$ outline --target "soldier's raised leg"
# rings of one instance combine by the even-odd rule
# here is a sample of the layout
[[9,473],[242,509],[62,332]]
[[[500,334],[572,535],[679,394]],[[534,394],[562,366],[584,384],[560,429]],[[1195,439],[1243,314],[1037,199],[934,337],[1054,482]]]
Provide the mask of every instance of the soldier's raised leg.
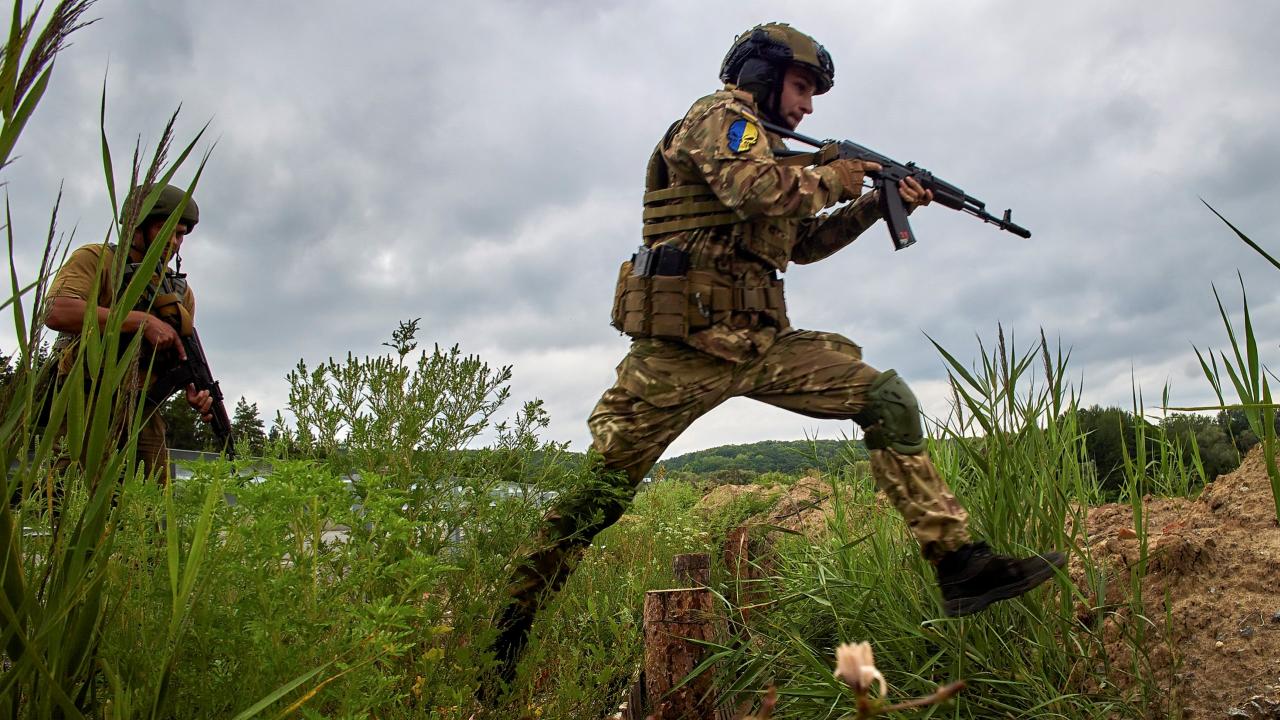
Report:
[[893,370],[881,372],[862,362],[859,346],[838,334],[807,331],[785,333],[744,380],[752,386],[740,390],[747,396],[814,417],[854,419],[863,429],[875,484],[902,515],[919,544],[923,555],[935,566],[946,615],[957,616],[978,612],[996,601],[1021,595],[1048,579],[1066,560],[1059,552],[1019,559],[994,554],[986,543],[972,541],[968,531],[968,516],[929,458],[917,400],[905,381]]

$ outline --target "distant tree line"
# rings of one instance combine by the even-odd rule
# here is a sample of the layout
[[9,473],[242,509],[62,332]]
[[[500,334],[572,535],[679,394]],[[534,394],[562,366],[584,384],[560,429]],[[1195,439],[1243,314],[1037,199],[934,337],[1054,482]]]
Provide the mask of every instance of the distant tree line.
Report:
[[1125,457],[1132,461],[1137,457],[1136,433],[1138,421],[1144,423],[1148,457],[1159,451],[1158,444],[1160,436],[1180,450],[1185,463],[1193,462],[1192,447],[1197,448],[1207,482],[1238,467],[1244,454],[1260,441],[1250,428],[1245,413],[1238,409],[1222,411],[1214,415],[1175,413],[1168,415],[1157,424],[1138,418],[1132,413],[1117,407],[1094,406],[1076,411],[1080,431],[1087,433],[1085,440],[1087,453],[1093,463],[1104,492],[1114,495],[1125,483]]
[[[1135,443],[1137,423],[1144,423],[1148,458],[1158,455],[1161,438],[1180,450],[1185,463],[1193,463],[1192,442],[1198,451],[1206,482],[1237,468],[1244,454],[1259,442],[1242,410],[1230,410],[1211,415],[1172,413],[1156,424],[1142,419],[1121,408],[1094,406],[1076,411],[1078,427],[1085,436],[1085,449],[1106,495],[1113,496],[1125,485],[1125,457],[1132,461],[1136,458],[1138,449]],[[654,478],[694,475],[720,483],[747,483],[766,473],[796,475],[813,468],[822,469],[838,465],[848,459],[866,457],[861,441],[818,440],[814,441],[766,441],[748,444],[727,445],[689,453],[663,461],[654,468]]]
[[[168,400],[162,408],[162,416],[166,424],[168,445],[172,448],[206,451],[215,451],[219,449],[209,424],[202,422],[187,402],[185,393],[180,392]],[[249,403],[242,395],[236,404],[231,418],[233,435],[237,444],[247,444],[251,455],[261,455],[267,442],[267,434],[256,403]]]
[[857,459],[865,457],[865,449],[860,441],[831,440],[814,440],[780,441],[772,440],[748,444],[721,446],[685,454],[661,462],[655,469],[655,476],[676,473],[689,473],[704,476],[715,476],[722,482],[735,483],[748,482],[757,475],[773,472],[794,475],[810,469],[824,469],[840,465],[851,457]]

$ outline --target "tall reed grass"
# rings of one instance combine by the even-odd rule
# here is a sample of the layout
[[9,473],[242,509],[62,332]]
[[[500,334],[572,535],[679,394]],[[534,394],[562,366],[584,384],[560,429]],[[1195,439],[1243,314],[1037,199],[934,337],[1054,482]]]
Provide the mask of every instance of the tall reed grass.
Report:
[[[1262,361],[1250,313],[1246,291],[1241,277],[1241,303],[1243,314],[1243,328],[1238,334],[1215,286],[1214,294],[1230,348],[1230,357],[1225,350],[1215,355],[1212,351],[1202,352],[1196,347],[1196,353],[1205,376],[1214,389],[1219,405],[1196,408],[1177,408],[1195,410],[1217,410],[1240,409],[1245,413],[1251,430],[1262,444],[1278,522],[1280,522],[1280,468],[1275,457],[1278,447],[1276,427],[1276,413],[1280,406],[1275,403],[1270,390],[1268,375],[1275,377]],[[1279,270],[1280,262],[1207,203],[1204,204],[1231,229],[1239,239]],[[1234,391],[1238,403],[1228,403],[1224,391],[1224,386]]]
[[[0,669],[0,714],[6,717],[169,717],[178,650],[188,626],[209,537],[212,506],[220,494],[212,486],[193,525],[178,521],[169,494],[154,521],[166,527],[156,546],[163,548],[162,558],[152,558],[168,577],[166,603],[149,621],[163,628],[163,640],[148,650],[144,671],[125,675],[120,664],[101,652],[104,634],[123,608],[110,587],[119,569],[120,520],[132,506],[143,474],[135,456],[143,408],[137,401],[147,370],[140,351],[141,336],[121,333],[124,317],[138,302],[149,278],[140,273],[117,295],[105,324],[88,312],[74,349],[61,359],[67,381],[55,381],[58,362],[36,363],[43,340],[45,289],[50,275],[67,251],[57,227],[58,202],[54,203],[37,278],[21,282],[14,259],[19,235],[6,200],[5,230],[9,248],[9,297],[0,307],[11,311],[18,340],[16,370],[0,394],[0,466],[6,469],[0,488],[5,501],[0,507],[0,620],[0,643],[6,654]],[[92,0],[65,0],[50,6],[38,31],[43,4],[28,15],[16,1],[7,42],[0,57],[0,108],[5,122],[0,134],[0,167],[6,166],[52,77],[53,62],[71,34],[84,28]],[[119,230],[151,212],[160,190],[194,151],[199,134],[170,160],[173,118],[147,163],[136,147],[127,186],[146,188],[123,207],[106,137],[104,92],[101,147],[104,179],[116,218],[103,241],[127,247],[132,235]],[[118,252],[113,267],[103,268],[121,288],[126,253]],[[158,242],[147,251],[142,263],[156,265],[165,246]],[[176,211],[160,230],[168,238],[180,218]],[[189,189],[194,189],[204,162],[199,162]],[[96,289],[87,304],[97,306]]]
[[[834,648],[843,641],[870,640],[896,697],[923,697],[960,678],[969,684],[959,700],[939,712],[958,718],[1011,717],[1107,718],[1165,716],[1178,713],[1176,699],[1163,689],[1143,621],[1126,624],[1132,663],[1118,668],[1104,647],[1104,621],[1115,612],[1142,617],[1145,562],[1130,570],[1131,593],[1124,609],[1094,603],[1106,596],[1107,574],[1095,564],[1086,532],[1086,512],[1103,497],[1077,417],[1078,394],[1066,379],[1069,353],[1051,346],[1042,332],[1033,346],[1020,350],[1001,328],[990,349],[980,340],[975,364],[966,366],[953,352],[935,344],[950,372],[953,414],[936,424],[929,452],[969,512],[973,533],[1004,553],[1023,555],[1052,548],[1069,551],[1083,578],[1079,588],[1063,572],[1056,581],[1017,600],[1000,603],[973,617],[950,619],[942,615],[932,568],[922,559],[899,517],[876,495],[864,465],[854,462],[830,476],[833,505],[829,538],[816,543],[806,538],[788,538],[755,590],[758,597],[747,632],[715,652],[732,702],[776,684],[779,701],[774,718],[841,718],[857,711],[855,694],[830,673]],[[1151,495],[1184,495],[1204,482],[1183,448],[1160,427],[1137,423],[1132,439],[1137,458],[1126,465],[1124,500],[1132,506],[1137,536],[1146,538],[1142,501]],[[1135,414],[1144,415],[1140,393],[1135,391]]]

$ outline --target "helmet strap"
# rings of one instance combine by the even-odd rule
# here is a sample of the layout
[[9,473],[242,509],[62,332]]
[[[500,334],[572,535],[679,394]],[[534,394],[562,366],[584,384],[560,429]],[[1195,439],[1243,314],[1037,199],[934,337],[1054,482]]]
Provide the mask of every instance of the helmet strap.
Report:
[[752,57],[744,61],[738,75],[740,88],[752,94],[761,113],[771,122],[778,124],[786,124],[781,118],[780,104],[783,73],[777,64],[764,59]]

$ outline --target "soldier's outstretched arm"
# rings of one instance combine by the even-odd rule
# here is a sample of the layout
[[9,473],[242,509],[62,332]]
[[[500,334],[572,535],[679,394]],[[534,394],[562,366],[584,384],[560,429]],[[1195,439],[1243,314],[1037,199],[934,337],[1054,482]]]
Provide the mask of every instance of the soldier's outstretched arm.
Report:
[[873,191],[864,194],[854,201],[832,213],[820,215],[802,222],[799,229],[799,239],[792,251],[791,260],[798,264],[808,264],[828,257],[851,243],[881,217],[878,194]]
[[[157,349],[166,350],[175,350],[182,360],[186,357],[178,335],[168,324],[146,313],[137,310],[128,312],[121,326],[121,332],[130,333],[141,331],[148,342]],[[59,332],[78,333],[82,330],[85,316],[92,312],[86,302],[79,298],[62,296],[50,298],[45,324],[48,328]],[[99,328],[105,327],[111,309],[99,306],[95,308]]]
[[[860,195],[857,200],[830,214],[825,214],[802,222],[799,231],[799,240],[792,252],[792,261],[798,264],[808,264],[828,257],[851,243],[882,216],[882,210],[877,190]],[[900,185],[900,193],[910,213],[917,207],[929,204],[932,200],[932,192],[922,187],[914,178],[906,178]]]

